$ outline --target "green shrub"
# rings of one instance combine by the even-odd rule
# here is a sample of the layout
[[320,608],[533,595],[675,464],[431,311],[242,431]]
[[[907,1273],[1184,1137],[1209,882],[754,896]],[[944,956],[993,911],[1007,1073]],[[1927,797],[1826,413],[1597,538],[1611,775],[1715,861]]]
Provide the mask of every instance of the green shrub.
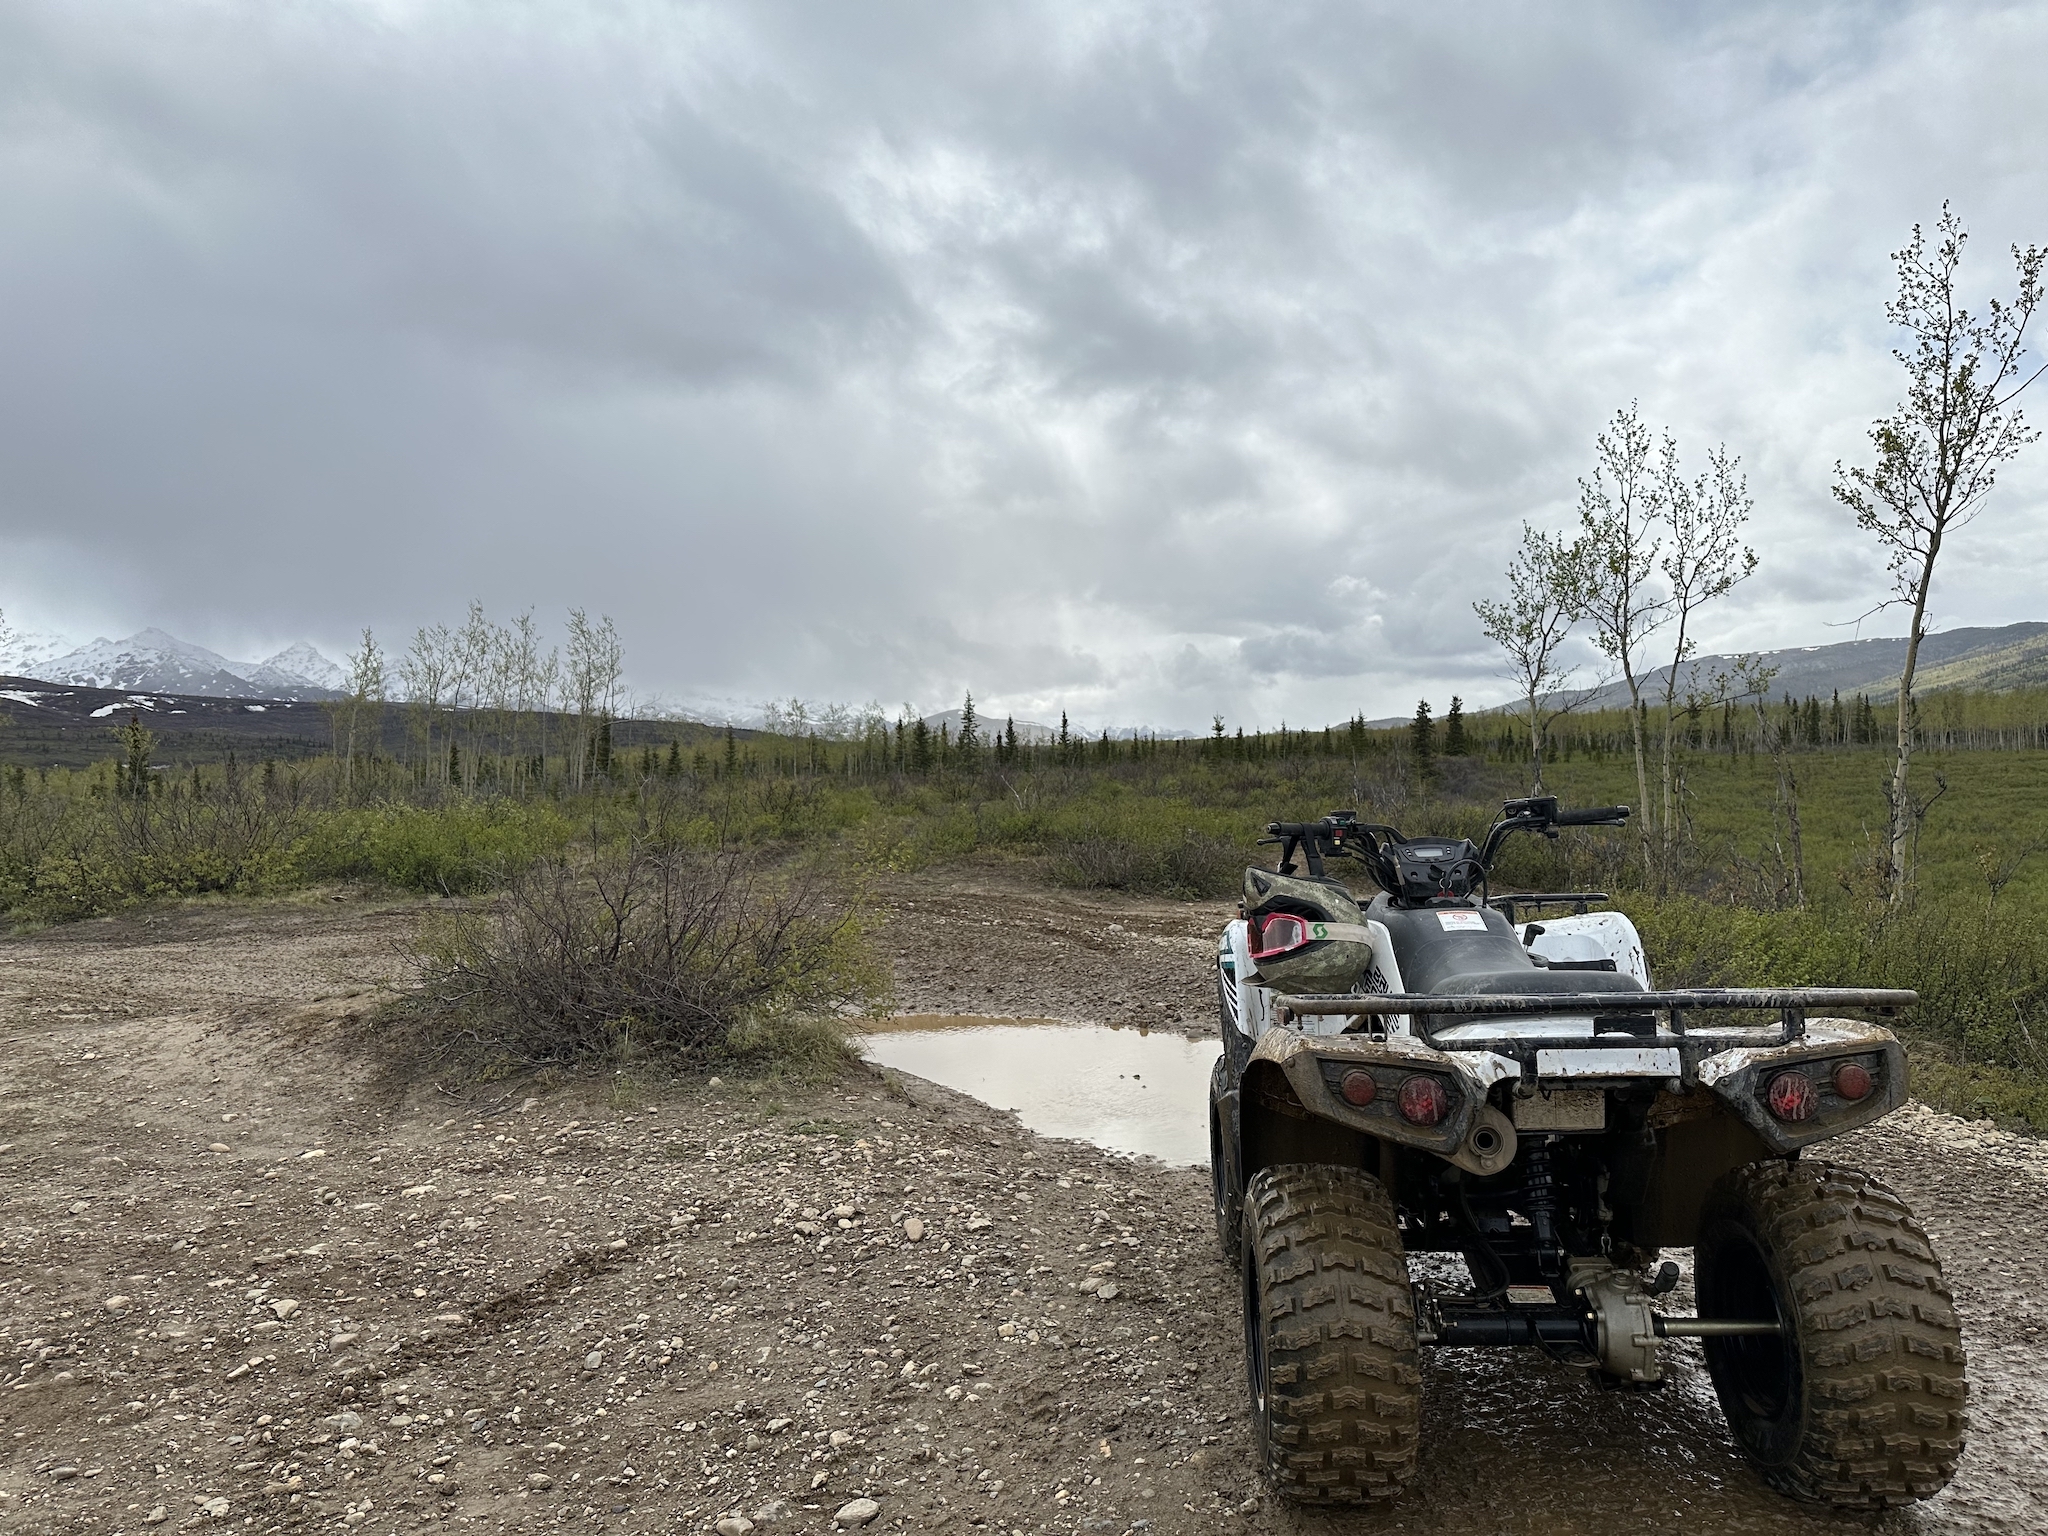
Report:
[[1965,1064],[1955,1061],[1935,1043],[1908,1041],[1912,1094],[1934,1108],[1968,1119],[1990,1119],[2003,1127],[2048,1134],[2048,1077],[2038,1071],[2026,1072],[1984,1063]]
[[493,887],[520,870],[565,848],[573,833],[569,821],[550,805],[498,800],[463,800],[422,807],[394,804],[325,813],[293,850],[300,871],[309,879],[363,879],[406,889],[450,895],[473,894]]
[[1883,920],[1846,911],[1764,911],[1689,898],[1660,902],[1632,899],[1623,903],[1641,932],[1659,986],[1874,985],[1912,988],[1922,1000],[1901,1022],[1901,1032],[1917,1044],[1916,1071],[1928,1102],[1976,1115],[1975,1104],[1998,1106],[1995,1117],[2042,1125],[2041,1105],[2048,1100],[2048,1053],[2028,1022],[2048,1015],[2048,934],[2021,914],[1996,911],[1981,903],[1930,902]]
[[1184,898],[1228,896],[1239,887],[1246,862],[1245,851],[1228,841],[1187,830],[1177,838],[1147,838],[1107,831],[1060,839],[1053,844],[1048,868],[1054,882],[1072,887],[1121,890]]

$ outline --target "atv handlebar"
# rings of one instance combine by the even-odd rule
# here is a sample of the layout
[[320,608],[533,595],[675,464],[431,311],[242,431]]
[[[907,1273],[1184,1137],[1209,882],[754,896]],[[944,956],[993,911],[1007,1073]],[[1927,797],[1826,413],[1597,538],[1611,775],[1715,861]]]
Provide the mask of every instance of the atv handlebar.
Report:
[[1284,840],[1290,837],[1298,838],[1319,834],[1329,834],[1334,831],[1341,832],[1343,824],[1333,824],[1329,822],[1305,823],[1288,823],[1275,821],[1266,826],[1267,837],[1260,839],[1261,844]]
[[1552,825],[1563,826],[1624,825],[1632,813],[1628,806],[1611,806],[1609,807],[1559,812],[1550,818]]
[[[1360,821],[1354,811],[1336,811],[1312,823],[1270,822],[1261,844],[1282,844],[1279,873],[1293,875],[1297,851],[1304,855],[1312,878],[1325,876],[1325,858],[1353,856],[1365,862],[1382,888],[1399,896],[1404,891],[1403,877],[1389,862],[1410,841],[1392,826]],[[1477,868],[1479,889],[1485,890],[1487,874],[1502,843],[1513,832],[1528,831],[1554,838],[1558,827],[1624,826],[1632,813],[1626,805],[1568,811],[1560,810],[1557,797],[1547,795],[1504,801],[1502,818],[1492,826],[1482,844],[1465,857],[1452,860],[1452,866]]]

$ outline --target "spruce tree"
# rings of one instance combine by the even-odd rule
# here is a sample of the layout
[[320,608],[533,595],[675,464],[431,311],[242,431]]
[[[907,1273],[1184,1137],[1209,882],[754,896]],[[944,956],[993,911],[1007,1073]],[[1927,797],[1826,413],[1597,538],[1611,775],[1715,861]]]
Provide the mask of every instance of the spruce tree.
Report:
[[151,768],[155,737],[140,721],[139,714],[131,713],[126,725],[116,729],[115,734],[125,753],[125,763],[116,762],[116,790],[137,798],[150,794]]
[[1429,702],[1425,699],[1419,701],[1415,715],[1410,725],[1411,760],[1418,783],[1428,783],[1435,778],[1435,747],[1434,726]]
[[1468,754],[1468,745],[1461,698],[1454,694],[1445,719],[1445,735],[1444,752],[1446,756],[1461,757]]
[[982,743],[971,690],[966,693],[962,712],[961,727],[955,742],[955,753],[962,767],[971,768],[977,764]]

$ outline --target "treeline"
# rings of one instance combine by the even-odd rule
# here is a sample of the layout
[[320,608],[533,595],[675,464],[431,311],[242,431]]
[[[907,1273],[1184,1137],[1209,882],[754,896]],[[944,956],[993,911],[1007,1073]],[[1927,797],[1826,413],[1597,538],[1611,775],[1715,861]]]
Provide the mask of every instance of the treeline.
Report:
[[[1892,748],[1896,740],[1897,710],[1893,703],[1874,703],[1862,692],[1845,697],[1836,690],[1826,697],[1782,695],[1771,704],[1690,701],[1677,712],[1673,724],[1679,744],[1695,752],[1768,753],[1775,745],[1795,752],[1828,748]],[[2048,750],[2048,689],[1990,692],[1958,690],[1916,698],[1912,707],[1915,748],[1942,751]],[[1588,712],[1552,721],[1546,733],[1546,754],[1557,759],[1623,757],[1633,752],[1633,735],[1626,708]],[[1527,757],[1525,728],[1518,722],[1490,717],[1487,732],[1488,754],[1506,762]],[[1654,747],[1662,744],[1653,723],[1649,739]]]

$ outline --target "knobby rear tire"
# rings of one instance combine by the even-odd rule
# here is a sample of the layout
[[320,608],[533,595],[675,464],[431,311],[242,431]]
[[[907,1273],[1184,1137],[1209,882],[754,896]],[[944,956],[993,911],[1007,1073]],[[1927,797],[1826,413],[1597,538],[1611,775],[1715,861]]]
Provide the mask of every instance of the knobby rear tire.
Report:
[[1421,1379],[1409,1277],[1392,1204],[1380,1181],[1355,1169],[1300,1164],[1269,1167],[1254,1176],[1244,1194],[1242,1258],[1247,1364],[1255,1439],[1268,1476],[1282,1494],[1303,1503],[1350,1504],[1393,1498],[1413,1477],[1417,1467]]
[[1771,1486],[1791,1496],[1844,1509],[1875,1510],[1920,1501],[1942,1490],[1954,1473],[1967,1428],[1965,1356],[1948,1286],[1927,1234],[1893,1191],[1866,1173],[1816,1162],[1772,1162],[1751,1165],[1725,1176],[1707,1196],[1696,1253],[1698,1297],[1702,1316],[1777,1318],[1787,1327],[1782,1337],[1707,1339],[1708,1368],[1736,1441]]

